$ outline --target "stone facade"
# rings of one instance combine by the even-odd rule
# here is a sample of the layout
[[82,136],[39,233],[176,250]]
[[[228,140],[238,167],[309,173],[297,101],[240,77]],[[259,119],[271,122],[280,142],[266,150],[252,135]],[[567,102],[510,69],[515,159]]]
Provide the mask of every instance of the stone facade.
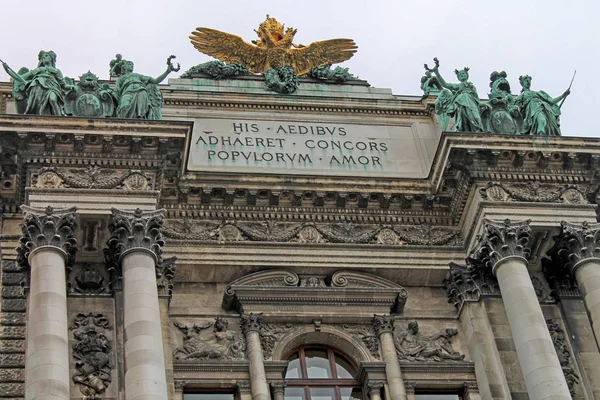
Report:
[[[365,398],[403,400],[431,390],[463,395],[463,399],[600,399],[600,307],[600,261],[597,216],[600,149],[599,139],[440,132],[431,99],[398,95],[358,83],[346,86],[303,81],[294,95],[265,94],[262,82],[249,78],[220,81],[196,78],[171,80],[164,88],[163,121],[27,116],[16,114],[9,84],[0,83],[0,174],[1,230],[0,399],[113,399],[183,399],[185,393],[227,391],[244,400],[283,399],[289,385],[284,376],[291,353],[303,345],[327,346],[346,356],[356,370]],[[316,146],[310,157],[331,157],[331,142],[347,143],[346,162],[352,154],[355,166],[304,166],[284,171],[285,158],[275,157],[271,168],[233,153],[222,141],[213,148],[209,137],[243,138],[245,146],[265,157],[273,138],[286,138],[285,149]],[[362,165],[358,156],[368,153],[382,162]],[[270,120],[281,136],[260,131]],[[230,124],[234,132],[217,131]]]

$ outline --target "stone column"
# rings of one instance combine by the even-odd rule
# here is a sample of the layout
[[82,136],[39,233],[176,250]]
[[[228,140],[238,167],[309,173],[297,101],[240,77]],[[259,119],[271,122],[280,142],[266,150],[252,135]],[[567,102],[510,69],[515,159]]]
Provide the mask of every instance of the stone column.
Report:
[[409,381],[405,382],[405,387],[407,395],[407,399],[410,400],[415,400],[415,391],[417,383],[414,381]]
[[269,388],[267,382],[263,358],[263,354],[260,337],[260,333],[262,322],[262,315],[252,314],[242,314],[240,326],[246,338],[247,350],[247,354],[250,364],[251,391],[253,400],[270,400]]
[[271,385],[272,390],[273,394],[273,400],[284,400],[285,388],[287,384],[285,381],[280,381],[276,382],[272,382]]
[[384,385],[383,382],[369,381],[366,386],[366,391],[368,395],[368,397],[372,400],[382,400],[381,393],[381,391]]
[[187,382],[182,380],[175,380],[174,383],[174,395],[173,399],[176,400],[183,400],[183,393],[187,384]]
[[112,235],[108,242],[107,262],[122,273],[123,299],[125,374],[125,400],[167,400],[167,391],[163,345],[156,277],[156,267],[161,255],[163,242],[161,234],[163,211],[142,212],[139,208],[134,212],[128,212],[111,209],[113,215],[109,227]]
[[27,321],[25,383],[25,396],[26,400],[41,399],[55,399],[68,400],[70,396],[70,387],[68,331],[66,291],[66,276],[67,270],[74,260],[76,250],[75,229],[75,207],[58,211],[49,206],[44,210],[22,206],[24,221],[22,228],[23,235],[20,241],[21,245],[18,250],[19,262],[30,266],[30,288]]
[[590,224],[586,222],[579,224],[573,224],[562,221],[562,234],[559,240],[555,256],[571,276],[575,277],[589,315],[597,344],[600,345],[600,223]]
[[571,399],[570,393],[531,280],[528,269],[528,259],[530,250],[528,246],[530,230],[529,221],[512,223],[508,220],[501,222],[485,220],[484,233],[481,238],[476,257],[482,264],[482,268],[490,268],[498,281],[517,354],[530,400],[553,399]]
[[386,376],[390,392],[391,400],[407,400],[406,392],[401,374],[400,366],[395,346],[393,333],[394,329],[394,317],[387,315],[375,315],[373,321],[374,329],[379,339],[382,358],[386,365]]

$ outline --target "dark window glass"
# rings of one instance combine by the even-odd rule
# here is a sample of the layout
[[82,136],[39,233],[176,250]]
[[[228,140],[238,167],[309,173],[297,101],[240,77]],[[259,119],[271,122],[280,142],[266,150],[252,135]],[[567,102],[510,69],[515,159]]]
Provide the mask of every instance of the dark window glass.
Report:
[[311,387],[310,390],[311,400],[334,400],[335,396],[335,391],[333,387]]
[[234,400],[234,393],[198,393],[194,394],[190,393],[186,393],[182,396],[184,400]]

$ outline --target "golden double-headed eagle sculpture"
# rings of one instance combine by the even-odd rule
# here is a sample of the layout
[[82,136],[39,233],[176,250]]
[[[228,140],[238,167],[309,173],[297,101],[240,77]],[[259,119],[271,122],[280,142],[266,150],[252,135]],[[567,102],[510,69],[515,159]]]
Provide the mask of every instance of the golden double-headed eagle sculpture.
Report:
[[307,46],[293,44],[293,40],[297,30],[292,28],[285,29],[284,25],[268,15],[266,19],[255,31],[260,39],[248,43],[238,36],[209,28],[199,27],[190,35],[191,42],[198,51],[228,63],[238,63],[243,65],[250,71],[254,73],[265,73],[268,69],[289,66],[294,68],[298,77],[307,74],[312,68],[330,64],[342,62],[351,58],[358,48],[352,39],[334,39],[314,42]]

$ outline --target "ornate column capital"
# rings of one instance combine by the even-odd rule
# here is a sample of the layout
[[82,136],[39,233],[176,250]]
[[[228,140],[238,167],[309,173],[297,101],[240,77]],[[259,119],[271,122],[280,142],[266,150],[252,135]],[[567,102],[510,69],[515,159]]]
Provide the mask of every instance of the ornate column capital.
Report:
[[187,384],[188,383],[184,380],[175,380],[174,383],[174,387],[175,391],[182,392],[185,388]]
[[37,249],[45,247],[53,247],[60,250],[64,257],[67,266],[71,266],[74,262],[77,249],[75,236],[76,224],[76,216],[75,218],[76,207],[72,207],[67,209],[55,209],[49,206],[44,209],[38,209],[23,205],[21,208],[24,214],[24,220],[21,226],[23,235],[20,240],[20,246],[17,250],[18,256],[18,261],[21,265],[28,266],[28,260],[31,254]]
[[237,381],[236,384],[237,390],[240,392],[249,392],[251,389],[251,384],[249,380],[240,380],[242,381]]
[[463,384],[463,391],[465,395],[467,395],[471,393],[479,393],[479,390],[478,385],[476,381],[465,381]]
[[508,219],[501,221],[496,221],[484,219],[484,233],[478,238],[479,242],[474,254],[473,258],[492,270],[495,276],[497,265],[502,261],[513,258],[518,258],[527,261],[530,254],[529,242],[530,236],[530,220],[516,222],[512,222]]
[[123,256],[130,250],[137,249],[149,252],[159,261],[162,253],[162,247],[164,243],[162,236],[164,210],[149,211],[145,212],[138,208],[134,212],[122,211],[111,207],[112,216],[109,225],[111,236],[107,243],[108,248],[104,250],[107,262],[119,264]]
[[563,221],[561,223],[562,230],[561,234],[558,238],[556,246],[553,251],[560,259],[564,267],[568,268],[570,273],[573,274],[577,268],[586,262],[594,259],[600,262],[600,223],[589,223],[586,221],[580,224],[575,224]]
[[365,389],[370,399],[373,393],[380,395],[382,390],[384,386],[384,383],[380,381],[370,381],[366,384]]
[[411,393],[414,394],[417,384],[417,382],[413,381],[405,381],[405,389],[407,394]]
[[270,384],[274,394],[280,393],[283,394],[287,385],[287,382],[283,381],[278,381],[274,382],[270,382],[272,383]]
[[377,336],[385,332],[393,332],[395,328],[394,325],[395,320],[394,316],[388,315],[374,315],[373,320],[373,327]]
[[245,336],[249,332],[253,331],[260,332],[263,322],[263,314],[255,314],[251,313],[249,314],[241,314],[240,326],[243,333]]

